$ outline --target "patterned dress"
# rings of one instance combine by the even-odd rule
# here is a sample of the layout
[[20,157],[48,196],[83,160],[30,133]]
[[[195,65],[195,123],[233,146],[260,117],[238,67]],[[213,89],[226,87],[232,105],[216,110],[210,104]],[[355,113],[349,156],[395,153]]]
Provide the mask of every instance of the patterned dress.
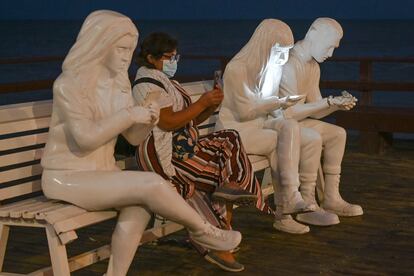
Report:
[[[173,132],[172,139],[172,164],[175,169],[175,176],[169,176],[165,173],[157,157],[156,149],[154,145],[154,138],[152,134],[136,149],[136,158],[139,168],[146,171],[154,171],[166,179],[171,181],[177,190],[200,215],[217,227],[226,228],[225,208],[223,204],[212,201],[210,195],[219,186],[232,181],[238,184],[240,188],[257,195],[256,207],[266,213],[272,214],[273,210],[265,203],[261,192],[260,185],[255,176],[250,162],[244,149],[238,132],[234,130],[222,130],[200,137],[194,122],[190,121],[186,126]],[[177,82],[171,81],[175,87],[180,93],[184,101],[184,109],[191,104],[191,98]]]

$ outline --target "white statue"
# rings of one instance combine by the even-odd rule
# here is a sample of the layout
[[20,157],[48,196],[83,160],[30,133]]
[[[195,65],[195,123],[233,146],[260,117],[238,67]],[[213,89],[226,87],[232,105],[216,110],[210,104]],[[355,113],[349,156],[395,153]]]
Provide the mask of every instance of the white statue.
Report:
[[297,219],[302,222],[315,225],[330,225],[339,223],[338,219],[334,217],[332,213],[342,216],[356,216],[364,214],[362,208],[358,205],[351,204],[343,200],[339,193],[339,185],[341,169],[341,164],[344,152],[346,139],[346,133],[343,128],[318,120],[338,110],[348,110],[354,107],[357,100],[345,90],[341,96],[322,98],[319,87],[320,75],[319,63],[332,56],[334,49],[338,47],[343,34],[342,28],[338,22],[329,18],[318,18],[311,26],[304,39],[296,43],[290,54],[289,60],[284,66],[282,79],[280,85],[279,96],[302,95],[306,96],[298,104],[285,110],[286,115],[299,121],[302,132],[307,134],[301,139],[312,139],[315,148],[311,151],[301,150],[301,156],[300,167],[301,193],[306,202],[316,204],[315,195],[315,189],[316,177],[321,155],[323,151],[323,167],[325,182],[324,192],[321,205],[323,209],[319,208],[316,212],[298,215]]
[[[298,190],[299,186],[298,166],[299,162],[300,140],[300,133],[297,121],[284,116],[283,109],[295,104],[300,97],[282,98],[273,95],[275,90],[278,90],[283,64],[287,61],[289,50],[293,45],[293,35],[288,25],[281,21],[273,19],[266,19],[260,23],[249,41],[227,65],[224,74],[224,98],[216,127],[218,129],[236,129],[240,134],[247,153],[268,156],[271,166],[272,178],[279,181],[273,181],[275,188],[276,217],[274,227],[279,230],[297,233],[305,233],[309,231],[309,227],[298,223],[285,217],[291,218],[288,214],[315,210],[315,205],[305,203]],[[277,118],[268,118],[271,113]]]
[[153,172],[122,171],[116,167],[113,154],[117,136],[122,133],[130,143],[136,145],[143,141],[158,120],[159,110],[158,106],[141,107],[133,106],[128,70],[133,52],[137,44],[138,32],[130,19],[118,13],[109,11],[95,11],[86,18],[75,43],[63,63],[62,73],[54,83],[53,91],[54,95],[52,119],[42,164],[44,170],[42,178],[42,187],[46,197],[66,201],[89,210],[101,210],[116,208],[120,210],[118,221],[112,237],[111,254],[107,275],[125,275],[133,258],[152,211],[187,227],[193,240],[205,247],[217,250],[231,250],[239,244],[242,235],[236,231],[224,231],[216,228],[205,222],[163,178]]

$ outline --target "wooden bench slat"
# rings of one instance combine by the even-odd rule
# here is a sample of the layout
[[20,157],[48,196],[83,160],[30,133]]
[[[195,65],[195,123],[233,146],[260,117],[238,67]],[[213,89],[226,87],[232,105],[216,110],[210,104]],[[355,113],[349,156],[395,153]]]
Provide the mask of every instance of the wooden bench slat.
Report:
[[55,210],[61,208],[66,205],[55,201],[50,201],[50,204],[47,204],[40,209],[41,208],[37,208],[33,210],[27,211],[25,211],[22,215],[23,218],[26,219],[34,219],[37,213],[47,212]]
[[39,133],[35,134],[23,136],[4,139],[0,140],[0,151],[2,151],[19,148],[33,145],[42,144],[46,143],[48,135],[48,133]]
[[37,206],[45,202],[47,202],[47,199],[44,197],[39,197],[34,200],[30,200],[24,201],[25,203],[20,205],[12,206],[8,206],[0,211],[0,217],[4,217],[5,218],[10,217],[11,213],[15,213],[18,212],[23,211],[30,208],[30,207]]
[[41,164],[34,164],[36,165],[32,165],[14,169],[1,172],[0,173],[0,181],[3,183],[11,181],[38,175],[42,175],[41,174],[43,170]]
[[118,216],[116,211],[98,211],[96,212],[86,212],[76,216],[74,216],[64,220],[61,220],[53,224],[55,230],[58,234],[74,230],[93,224]]
[[27,205],[17,209],[12,209],[10,212],[9,217],[12,218],[16,219],[18,218],[22,218],[24,212],[32,210],[41,209],[42,209],[45,207],[50,206],[49,202],[47,201],[45,202],[38,202],[34,204],[30,205]]
[[22,205],[37,201],[42,200],[43,200],[44,196],[37,196],[39,197],[28,198],[30,199],[21,200],[16,202],[1,206],[0,204],[0,212],[2,211],[6,211],[6,210],[21,206]]
[[42,148],[38,148],[40,149],[35,149],[16,153],[4,155],[0,156],[0,167],[28,162],[41,159],[44,149]]
[[10,122],[14,122],[23,120],[44,117],[51,116],[52,110],[52,100],[47,100],[43,101],[40,101],[15,104],[0,106],[0,124]]
[[36,181],[32,181],[17,185],[5,188],[0,189],[0,201],[11,198],[31,193],[36,192],[41,190],[41,181],[39,180],[34,180]]
[[52,225],[59,221],[67,219],[87,212],[87,211],[81,208],[74,205],[68,204],[59,209],[47,212],[39,213],[36,214],[36,219],[40,220],[44,220],[50,224]]
[[39,129],[48,128],[50,124],[51,118],[52,117],[43,117],[41,118],[37,118],[26,120],[19,121],[15,122],[10,122],[2,124],[0,124],[0,135],[26,131]]

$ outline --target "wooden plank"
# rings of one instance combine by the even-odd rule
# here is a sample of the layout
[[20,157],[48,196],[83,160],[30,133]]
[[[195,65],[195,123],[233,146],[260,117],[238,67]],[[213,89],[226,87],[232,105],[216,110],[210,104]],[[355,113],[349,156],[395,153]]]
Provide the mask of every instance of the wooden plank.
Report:
[[1,189],[0,190],[0,201],[3,200],[23,195],[39,191],[41,190],[41,183],[40,179],[35,181],[28,182],[21,184]]
[[59,235],[60,242],[64,245],[66,245],[77,239],[78,237],[75,231],[71,231],[67,232],[60,234]]
[[42,148],[38,148],[40,149],[35,149],[16,153],[5,155],[0,156],[0,167],[2,167],[10,165],[23,163],[27,162],[41,159],[44,149]]
[[32,221],[25,220],[19,219],[21,220],[11,219],[6,219],[2,218],[1,220],[0,218],[0,225],[2,224],[4,225],[20,227],[28,227],[45,228],[46,226],[46,224],[38,222],[34,220]]
[[44,198],[37,198],[34,200],[30,200],[25,201],[25,204],[18,205],[5,208],[1,210],[0,211],[0,217],[10,217],[10,214],[13,212],[21,211],[29,208],[34,206],[38,206],[38,205],[43,203],[47,201],[47,199],[43,197]]
[[86,212],[76,216],[73,216],[69,218],[64,220],[60,220],[54,223],[53,226],[55,230],[58,234],[74,230],[103,221],[110,219],[117,216],[117,211],[99,211],[97,212]]
[[52,100],[47,100],[43,101],[39,101],[8,105],[0,106],[0,123],[12,122],[30,119],[51,116],[52,110]]
[[213,85],[214,81],[212,80],[207,80],[203,81],[199,81],[183,83],[181,84],[182,86],[187,92],[191,96],[199,95],[204,93],[205,92],[213,89]]
[[11,210],[9,214],[9,217],[14,219],[21,218],[24,212],[32,210],[41,209],[46,208],[44,207],[50,206],[50,202],[38,202],[34,204],[28,206],[26,205],[20,208]]
[[36,133],[38,134],[33,134],[24,136],[16,137],[5,139],[0,140],[0,151],[3,151],[18,148],[34,145],[46,143],[48,135],[48,133]]
[[37,210],[26,211],[22,214],[22,218],[25,219],[35,219],[37,213],[47,212],[51,211],[56,210],[63,207],[64,206],[66,206],[66,204],[59,203],[55,202],[51,202],[51,204],[47,207]]
[[46,230],[47,238],[49,247],[49,251],[54,275],[65,276],[70,276],[70,272],[67,255],[66,249],[65,245],[62,245],[57,235],[56,234],[52,225],[47,225]]
[[41,174],[43,170],[41,164],[34,164],[36,165],[32,165],[28,166],[0,172],[0,178],[2,183],[29,177],[38,175],[42,175]]
[[87,211],[79,207],[69,204],[67,204],[67,205],[59,209],[53,211],[42,213],[40,213],[36,214],[36,219],[39,220],[44,220],[50,224],[52,225],[57,222],[63,220],[79,215],[83,213],[86,213]]
[[7,123],[1,123],[0,126],[0,135],[26,131],[39,129],[48,128],[50,124],[51,118],[50,116],[46,117],[36,118],[26,120],[9,122]]
[[37,201],[41,200],[46,197],[42,196],[39,196],[37,197],[32,198],[24,200],[23,200],[16,202],[1,206],[0,207],[0,212],[8,210],[22,205],[31,203]]
[[10,227],[5,225],[0,224],[0,273],[1,273],[4,261],[7,245],[9,234]]

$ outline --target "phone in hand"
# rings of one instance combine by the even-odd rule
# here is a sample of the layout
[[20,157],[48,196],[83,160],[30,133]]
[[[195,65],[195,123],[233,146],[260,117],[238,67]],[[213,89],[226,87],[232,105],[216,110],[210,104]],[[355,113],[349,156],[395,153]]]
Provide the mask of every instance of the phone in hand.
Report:
[[221,89],[223,89],[223,85],[222,72],[221,70],[217,70],[215,71],[214,72],[214,84],[213,86],[214,88],[217,87]]

